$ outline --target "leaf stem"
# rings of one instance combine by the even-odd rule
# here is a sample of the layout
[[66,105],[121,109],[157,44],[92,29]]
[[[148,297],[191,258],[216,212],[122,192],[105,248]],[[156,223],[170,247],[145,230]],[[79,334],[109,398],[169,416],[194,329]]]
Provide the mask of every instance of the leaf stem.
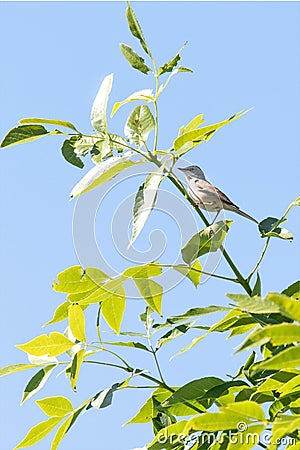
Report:
[[270,242],[271,237],[269,236],[266,240],[266,241],[261,254],[257,262],[247,278],[247,282],[249,283],[252,277],[256,271],[259,267],[264,257]]

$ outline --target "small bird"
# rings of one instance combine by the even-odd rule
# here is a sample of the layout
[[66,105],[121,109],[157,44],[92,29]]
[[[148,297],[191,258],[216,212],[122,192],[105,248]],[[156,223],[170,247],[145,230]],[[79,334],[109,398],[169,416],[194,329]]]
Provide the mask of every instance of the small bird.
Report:
[[234,212],[258,224],[257,220],[239,209],[239,207],[232,202],[224,193],[207,181],[203,172],[200,167],[193,165],[183,168],[179,168],[184,174],[188,183],[188,191],[190,196],[199,207],[208,211],[217,213],[212,223],[214,223],[222,209]]

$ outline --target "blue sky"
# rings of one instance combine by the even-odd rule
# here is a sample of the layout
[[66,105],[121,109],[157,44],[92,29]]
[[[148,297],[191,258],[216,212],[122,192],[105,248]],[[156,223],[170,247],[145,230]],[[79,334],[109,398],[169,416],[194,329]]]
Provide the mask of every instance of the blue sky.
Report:
[[[160,148],[168,148],[177,134],[178,128],[199,113],[204,113],[207,123],[219,121],[241,110],[255,106],[249,114],[220,131],[207,145],[198,147],[189,153],[188,160],[201,166],[209,178],[243,209],[260,220],[268,216],[280,216],[290,202],[299,195],[299,149],[298,134],[300,111],[299,2],[138,2],[133,4],[150,47],[159,63],[166,63],[187,40],[183,63],[194,70],[194,74],[180,74],[175,76],[160,101]],[[2,65],[0,76],[1,115],[0,126],[1,137],[23,117],[44,117],[70,120],[83,130],[91,131],[89,117],[91,105],[100,83],[107,74],[114,72],[115,80],[109,106],[138,89],[153,87],[151,79],[130,68],[118,49],[120,41],[140,49],[127,30],[124,2],[30,2],[0,2],[1,21],[0,38]],[[59,271],[78,262],[72,239],[72,220],[75,203],[68,200],[69,192],[85,172],[66,164],[60,154],[61,137],[50,138],[1,151],[0,175],[2,212],[1,235],[2,312],[1,317],[1,366],[25,361],[25,357],[13,344],[25,342],[44,331],[40,326],[52,317],[53,310],[64,298],[51,290],[51,283]],[[128,450],[143,445],[152,438],[148,425],[121,427],[138,409],[147,396],[147,391],[118,392],[110,409],[89,412],[80,419],[62,444],[60,449],[89,450]],[[162,350],[162,365],[169,383],[175,385],[208,375],[225,376],[236,371],[246,355],[232,355],[238,339],[225,342],[223,336],[213,335],[187,354],[168,363],[168,358],[189,341],[183,339]],[[33,400],[19,407],[22,391],[32,373],[26,372],[2,379],[0,385],[2,402],[5,406],[1,444],[3,449],[11,449],[35,423],[45,419]],[[299,278],[299,236],[296,231],[300,212],[292,210],[287,227],[296,234],[293,244],[279,240],[272,242],[261,271],[264,292],[281,290]],[[190,307],[227,303],[225,292],[238,292],[238,287],[211,279],[196,291],[186,280],[164,296],[165,315],[183,312]],[[77,406],[87,397],[121,379],[124,374],[88,367],[83,370],[77,394],[73,394],[63,375],[50,380],[37,398],[64,394]],[[243,273],[249,272],[261,250],[263,243],[253,222],[228,214],[234,221],[225,247]],[[111,218],[121,200],[134,193],[143,178],[138,176],[121,189],[115,188],[108,197],[104,216],[99,210],[96,222],[97,241],[112,266],[122,269],[129,264],[112,249],[109,239]],[[167,237],[167,251],[163,256],[164,262],[180,251],[178,229],[167,215],[155,211],[136,244],[140,252],[146,248],[151,230],[161,228]],[[120,133],[132,106],[128,106],[118,112],[110,125],[110,130]],[[130,302],[123,329],[134,327],[141,303]],[[154,369],[140,353],[123,352],[138,367]],[[35,446],[40,450],[49,449],[49,437]],[[223,261],[218,268],[218,273],[231,274]],[[172,187],[165,183],[162,188],[177,196]],[[92,310],[86,317],[94,323]]]

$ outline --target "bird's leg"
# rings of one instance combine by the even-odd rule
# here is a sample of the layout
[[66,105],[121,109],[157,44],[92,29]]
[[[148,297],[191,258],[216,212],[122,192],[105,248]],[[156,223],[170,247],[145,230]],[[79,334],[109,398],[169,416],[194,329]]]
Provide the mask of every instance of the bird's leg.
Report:
[[220,212],[220,209],[216,214],[216,215],[212,223],[210,224],[213,225],[214,224]]

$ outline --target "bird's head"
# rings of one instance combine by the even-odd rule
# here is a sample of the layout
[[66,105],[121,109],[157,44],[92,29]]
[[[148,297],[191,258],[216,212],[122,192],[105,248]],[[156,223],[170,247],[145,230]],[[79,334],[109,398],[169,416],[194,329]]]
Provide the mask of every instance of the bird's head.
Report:
[[195,165],[193,165],[183,168],[179,168],[184,174],[186,177],[187,178],[195,178],[205,180],[205,176],[203,170],[202,172],[201,168]]

